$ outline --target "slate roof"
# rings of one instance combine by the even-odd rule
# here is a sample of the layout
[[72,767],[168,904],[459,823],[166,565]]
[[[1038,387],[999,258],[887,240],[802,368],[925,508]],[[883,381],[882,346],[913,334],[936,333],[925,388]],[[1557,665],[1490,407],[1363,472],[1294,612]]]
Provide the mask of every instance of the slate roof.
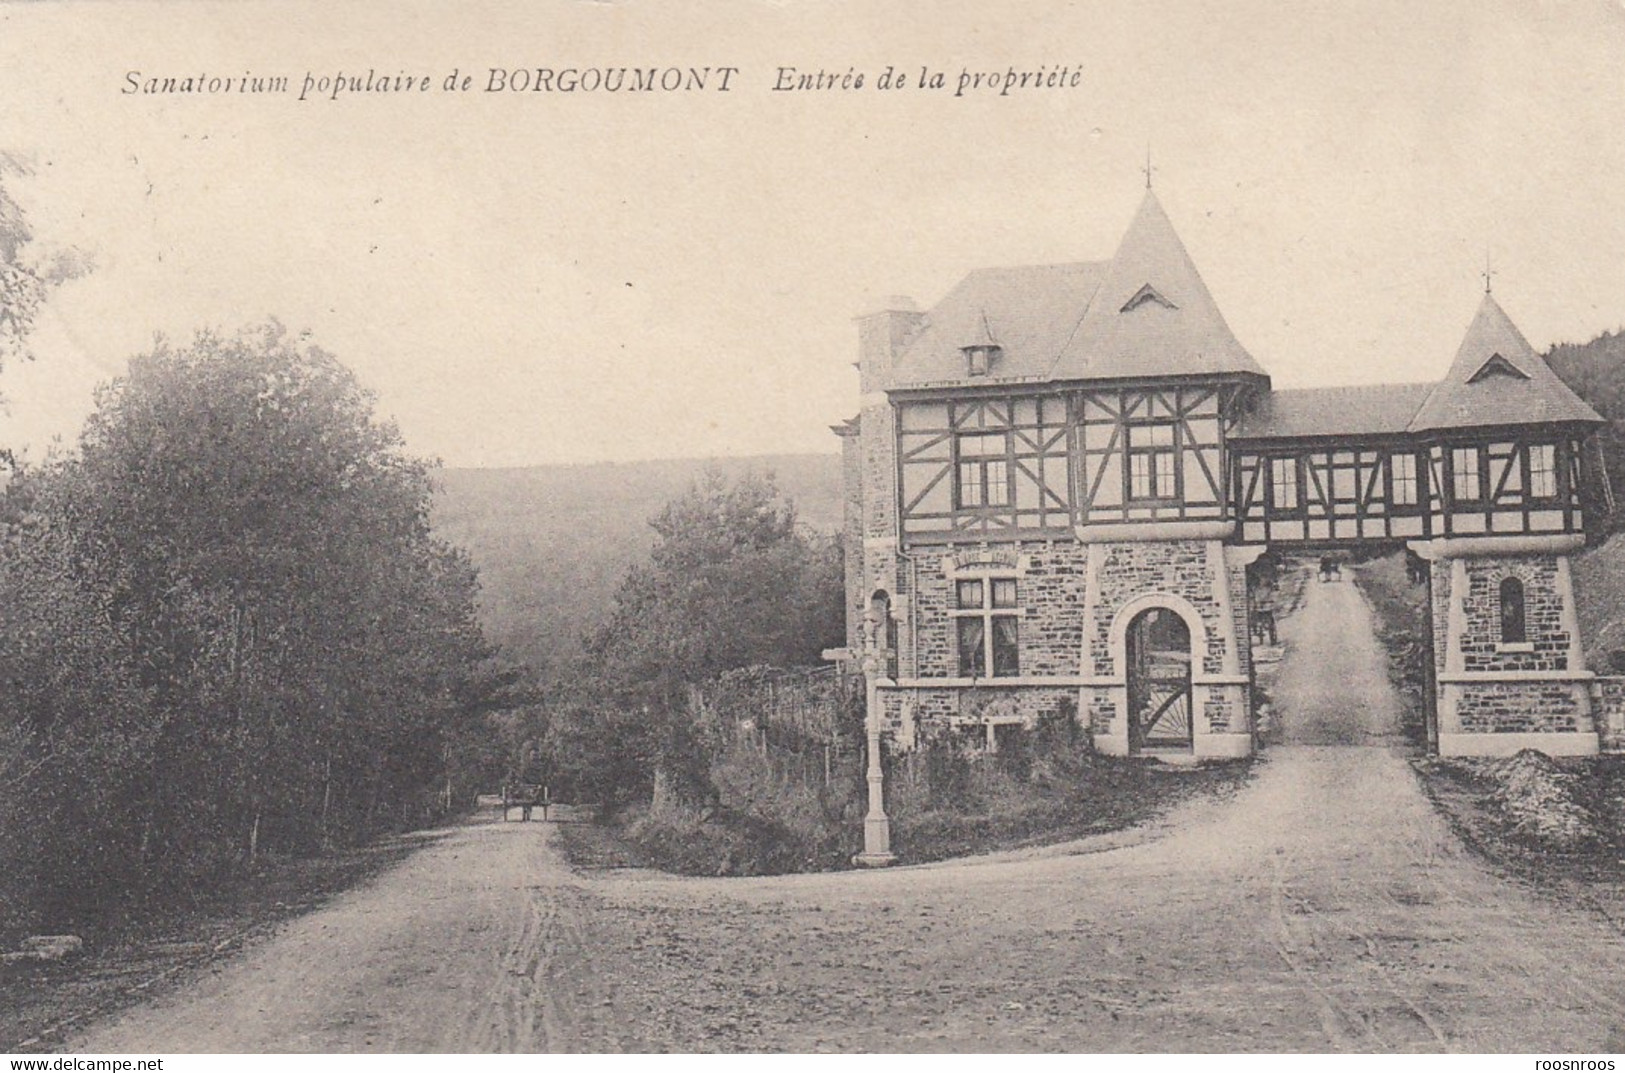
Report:
[[[1051,371],[1052,379],[1062,380],[1229,373],[1266,374],[1233,335],[1153,192],[1148,190],[1080,324]],[[1147,286],[1155,293],[1151,300],[1133,301]]]
[[[1232,374],[1268,376],[1233,335],[1154,194],[1149,189],[1111,261],[975,270],[922,318],[920,328],[899,354],[889,388],[899,389]],[[1561,381],[1487,292],[1445,378],[1438,383],[1293,390],[1268,393],[1232,435],[1246,439],[1413,432],[1500,425],[1534,425],[1558,422],[1601,423],[1602,419]],[[970,377],[962,348],[992,343],[1001,349],[985,375]],[[1516,373],[1481,371],[1497,356]]]
[[1434,387],[1431,383],[1408,384],[1275,390],[1264,395],[1255,408],[1240,421],[1229,437],[1240,440],[1369,434],[1404,433],[1421,404]]
[[[1411,431],[1452,429],[1489,425],[1524,425],[1570,422],[1602,423],[1599,415],[1564,384],[1525,339],[1491,295],[1487,292],[1446,376],[1429,393],[1410,424]],[[1475,377],[1495,356],[1525,375],[1521,377],[1493,373],[1473,381]]]
[[[1066,264],[984,269],[971,272],[927,314],[923,326],[906,347],[896,364],[891,387],[912,387],[945,384],[1020,382],[1047,380],[1058,354],[1075,328],[1106,270],[1102,263]],[[1002,350],[986,376],[967,377],[967,361],[960,348],[981,343],[985,332]]]
[[[1238,372],[1267,375],[1233,336],[1154,194],[1149,190],[1112,261],[980,270],[970,274],[929,312],[920,331],[904,349],[894,369],[892,388],[1195,375]],[[1003,349],[986,376],[969,377],[961,348],[982,341],[985,332]],[[1134,302],[1148,287],[1153,294]]]

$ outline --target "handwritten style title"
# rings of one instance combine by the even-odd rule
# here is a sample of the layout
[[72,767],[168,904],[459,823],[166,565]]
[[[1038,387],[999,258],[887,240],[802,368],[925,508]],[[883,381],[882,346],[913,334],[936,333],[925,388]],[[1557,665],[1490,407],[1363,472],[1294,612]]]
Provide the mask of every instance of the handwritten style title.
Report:
[[239,75],[193,74],[155,74],[136,69],[126,71],[119,92],[126,96],[290,96],[299,101],[337,101],[342,98],[426,95],[432,93],[482,95],[549,94],[729,93],[741,89],[762,90],[776,94],[849,94],[858,92],[912,90],[967,96],[1008,96],[1036,91],[1078,89],[1083,83],[1083,65],[1019,68],[1015,66],[937,68],[922,64],[917,70],[888,66],[877,72],[777,66],[768,78],[753,80],[738,66],[491,67],[466,73],[459,67],[442,76],[406,71],[324,72],[306,71],[301,77],[246,71]]

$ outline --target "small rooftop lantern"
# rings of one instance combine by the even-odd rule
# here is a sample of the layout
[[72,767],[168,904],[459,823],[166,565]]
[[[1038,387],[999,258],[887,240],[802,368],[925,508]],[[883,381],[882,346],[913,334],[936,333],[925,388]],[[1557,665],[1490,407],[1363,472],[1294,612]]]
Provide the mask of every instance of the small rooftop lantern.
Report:
[[966,357],[969,377],[986,376],[992,366],[1003,350],[992,336],[984,310],[978,318],[977,332],[972,342],[960,348]]

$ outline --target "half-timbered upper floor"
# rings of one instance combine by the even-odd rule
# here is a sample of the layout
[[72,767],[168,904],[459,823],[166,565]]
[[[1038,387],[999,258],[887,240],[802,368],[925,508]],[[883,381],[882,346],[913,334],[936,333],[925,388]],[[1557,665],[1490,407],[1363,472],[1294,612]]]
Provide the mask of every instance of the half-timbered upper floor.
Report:
[[1232,500],[1241,541],[1338,543],[1509,535],[1545,535],[1583,532],[1581,467],[1587,439],[1601,419],[1553,373],[1487,292],[1445,378],[1434,384],[1271,392],[1241,421],[1231,437]]
[[1111,262],[975,271],[927,314],[903,306],[862,320],[865,415],[851,431],[888,456],[886,466],[867,468],[865,495],[888,496],[897,534],[906,544],[1086,537],[1091,527],[1196,523],[1241,542],[1339,543],[1480,535],[1578,533],[1583,527],[1581,467],[1587,437],[1601,419],[1558,379],[1487,293],[1444,380],[1432,384],[1280,391],[1233,336],[1155,197],[1149,193]]

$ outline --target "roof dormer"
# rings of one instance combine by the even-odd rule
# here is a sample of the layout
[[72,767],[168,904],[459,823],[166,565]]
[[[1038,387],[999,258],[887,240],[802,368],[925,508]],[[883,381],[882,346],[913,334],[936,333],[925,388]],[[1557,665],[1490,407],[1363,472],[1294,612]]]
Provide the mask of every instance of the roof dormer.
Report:
[[1127,313],[1148,304],[1154,304],[1166,309],[1173,310],[1178,308],[1174,303],[1163,296],[1149,282],[1140,288],[1121,308],[1120,312]]
[[1468,383],[1473,384],[1492,377],[1502,376],[1523,380],[1529,379],[1528,375],[1499,353],[1493,353],[1468,379]]
[[1003,351],[992,335],[985,311],[978,316],[977,329],[971,341],[960,348],[966,359],[967,375],[974,377],[986,376]]

